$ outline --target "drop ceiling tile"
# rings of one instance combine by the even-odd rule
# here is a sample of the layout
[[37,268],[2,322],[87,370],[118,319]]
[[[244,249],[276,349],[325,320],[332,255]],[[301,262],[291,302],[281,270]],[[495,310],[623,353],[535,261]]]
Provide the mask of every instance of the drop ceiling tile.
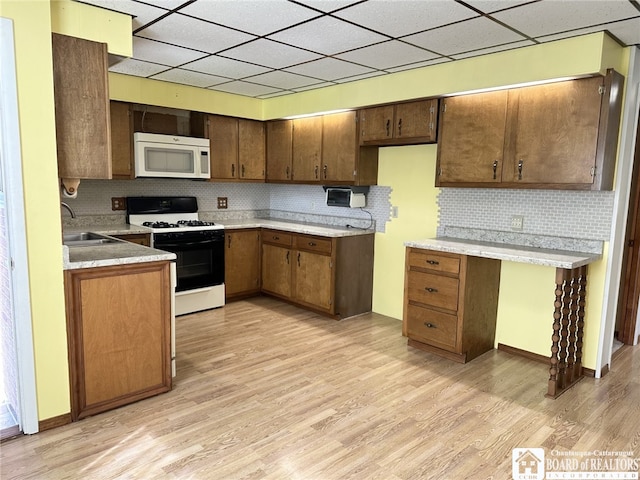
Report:
[[332,17],[322,17],[269,36],[271,39],[324,54],[331,55],[387,40],[386,37]]
[[142,0],[148,3],[152,3],[157,6],[168,10],[172,10],[177,8],[182,5],[187,1],[185,0]]
[[204,56],[202,52],[187,49],[144,38],[133,36],[133,57],[137,59],[172,66],[177,66]]
[[322,82],[317,84],[304,87],[303,87],[292,89],[296,92],[308,91],[309,90],[322,88],[336,85],[336,83],[332,82]]
[[335,57],[345,60],[379,69],[386,69],[410,63],[434,59],[437,55],[420,48],[395,40],[373,45],[338,55]]
[[509,8],[531,2],[533,0],[465,0],[467,4],[472,6],[485,13],[489,13]]
[[290,25],[299,23],[317,16],[321,14],[305,7],[283,0],[245,0],[241,1],[235,0],[216,0],[214,9],[210,0],[198,0],[184,7],[180,12],[261,36],[280,30]]
[[151,77],[153,79],[166,81],[181,84],[205,88],[211,86],[227,82],[231,79],[222,77],[186,70],[176,68],[158,74]]
[[298,0],[298,2],[321,11],[329,13],[361,1],[362,0]]
[[460,4],[447,0],[429,0],[428,2],[400,0],[401,1],[370,1],[358,4],[335,13],[335,15],[372,29],[395,37],[399,37],[444,25],[477,16],[476,12]]
[[359,80],[370,78],[387,74],[386,72],[376,71],[366,74],[359,75],[347,78],[335,80],[336,83],[346,83]]
[[263,95],[279,92],[281,89],[251,83],[242,81],[234,81],[228,83],[217,85],[209,89],[253,97]]
[[326,57],[321,59],[291,67],[286,69],[287,71],[309,76],[327,81],[372,72],[371,68],[358,65],[330,57]]
[[476,49],[487,48],[497,45],[523,40],[522,36],[484,17],[478,17],[473,19],[402,38],[405,41],[435,51],[443,55],[451,55]]
[[153,24],[137,33],[138,36],[161,41],[210,53],[214,53],[254,39],[256,37],[215,25],[211,23],[174,13]]
[[526,40],[515,42],[496,46],[484,49],[475,50],[458,54],[450,55],[455,59],[460,59],[489,54],[528,46],[535,45],[536,43],[532,41]]
[[300,63],[317,59],[320,55],[280,43],[265,39],[259,39],[252,42],[224,51],[223,54],[226,57],[272,68],[282,68],[291,66]]
[[131,0],[84,0],[79,3],[85,3],[118,12],[127,14],[132,16],[132,26],[134,30],[167,13],[164,9],[141,3]]
[[247,78],[247,81],[283,89],[290,89],[319,83],[318,79],[311,78],[283,71],[273,71],[266,73]]
[[628,0],[591,0],[587,2],[578,0],[566,0],[562,1],[545,1],[528,4],[493,14],[493,17],[532,37],[547,35],[590,26],[605,22],[620,20],[638,15],[638,11]]
[[136,60],[137,59],[128,58],[110,67],[108,71],[142,77],[147,77],[168,69],[169,67],[148,62]]
[[405,65],[393,68],[386,69],[386,71],[393,73],[403,71],[415,69],[451,61],[449,58],[444,57],[440,57],[433,60],[423,62],[419,62]]
[[633,19],[625,20],[587,28],[575,30],[536,38],[539,42],[548,42],[578,35],[583,35],[603,31],[608,31],[614,36],[626,45],[640,44],[640,16]]
[[210,74],[223,76],[236,79],[267,72],[269,68],[260,66],[215,55],[213,55],[189,63],[181,66],[183,68]]
[[286,91],[281,91],[275,93],[257,96],[256,98],[261,99],[265,99],[283,96],[292,94],[294,92]]

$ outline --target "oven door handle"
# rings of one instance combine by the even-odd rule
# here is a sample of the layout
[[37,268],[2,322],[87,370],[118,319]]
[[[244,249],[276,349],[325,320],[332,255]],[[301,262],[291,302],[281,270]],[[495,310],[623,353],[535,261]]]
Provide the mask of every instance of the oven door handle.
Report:
[[225,241],[221,239],[219,240],[215,240],[201,241],[181,243],[175,244],[177,243],[155,243],[153,247],[157,249],[170,248],[180,248],[196,246],[204,246],[211,245]]

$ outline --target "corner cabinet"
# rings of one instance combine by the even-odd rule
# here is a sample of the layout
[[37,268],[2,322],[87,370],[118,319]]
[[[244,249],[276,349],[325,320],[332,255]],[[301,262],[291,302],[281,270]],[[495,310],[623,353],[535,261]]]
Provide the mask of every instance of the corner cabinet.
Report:
[[333,238],[264,229],[262,237],[262,291],[266,293],[338,319],[371,311],[373,276],[373,234],[367,234]]
[[607,75],[500,91],[444,98],[441,105],[436,182],[436,186],[456,187],[545,188],[591,190],[612,190],[620,118],[623,77],[611,69]]
[[110,112],[108,82],[108,57],[106,44],[64,35],[52,33],[52,46],[57,151],[58,159],[58,176],[63,179],[111,179],[111,149]]
[[426,143],[434,143],[436,139],[438,110],[438,99],[427,99],[418,101],[406,102],[397,104],[366,108],[359,111],[360,127],[360,145],[402,145]]
[[403,335],[407,336],[409,345],[461,363],[466,362],[492,349],[494,345],[500,273],[500,261],[491,259],[408,248],[406,254],[405,286],[403,320]]
[[172,385],[170,340],[171,306],[170,262],[150,262],[136,264],[101,267],[65,271],[65,290],[71,386],[72,420],[76,420],[102,412],[170,390]]
[[260,268],[261,236],[260,229],[243,229],[239,230],[227,229],[225,233],[225,296],[227,301],[243,298],[260,292]]

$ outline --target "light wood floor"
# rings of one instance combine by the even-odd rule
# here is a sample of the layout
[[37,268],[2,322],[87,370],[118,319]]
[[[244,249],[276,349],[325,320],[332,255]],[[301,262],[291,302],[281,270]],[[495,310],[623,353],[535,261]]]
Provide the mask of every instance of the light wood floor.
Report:
[[337,322],[264,297],[229,304],[222,309],[177,318],[178,375],[172,392],[46,432],[5,442],[0,448],[1,479],[333,479],[511,479],[513,447],[531,447],[572,451],[603,450],[633,450],[640,458],[640,349],[626,346],[618,355],[611,372],[601,380],[586,379],[556,400],[545,399],[547,370],[544,365],[494,350],[463,366],[408,347],[398,321],[374,313]]

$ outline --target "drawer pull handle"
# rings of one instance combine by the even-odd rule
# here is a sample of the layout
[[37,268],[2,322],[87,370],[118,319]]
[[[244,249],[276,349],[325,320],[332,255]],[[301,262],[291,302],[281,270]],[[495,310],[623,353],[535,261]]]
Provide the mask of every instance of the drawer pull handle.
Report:
[[429,328],[437,328],[436,325],[433,324],[428,322],[425,322],[424,325]]
[[437,293],[438,291],[437,289],[430,287],[425,287],[425,290],[431,293]]
[[280,237],[276,236],[271,237],[274,239],[272,240],[279,240],[279,238]]
[[439,261],[433,260],[427,260],[426,262],[431,265],[439,265]]
[[308,245],[313,247],[314,246],[318,245],[314,242],[308,242]]

